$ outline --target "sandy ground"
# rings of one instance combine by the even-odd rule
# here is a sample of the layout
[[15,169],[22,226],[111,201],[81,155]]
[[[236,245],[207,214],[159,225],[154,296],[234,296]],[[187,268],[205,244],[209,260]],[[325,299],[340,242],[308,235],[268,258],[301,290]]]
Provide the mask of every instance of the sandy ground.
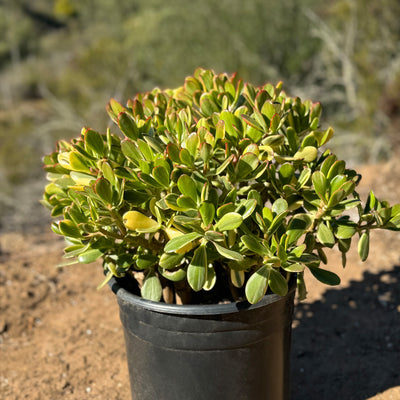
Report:
[[[76,266],[60,269],[54,268],[62,259],[63,242],[46,227],[35,227],[26,232],[8,232],[0,235],[0,400],[84,399],[119,400],[130,398],[124,341],[115,297],[107,287],[97,292],[96,287],[103,278],[99,265]],[[362,264],[353,250],[346,269],[342,270],[339,254],[333,250],[330,255],[329,269],[340,272],[342,283],[339,287],[327,288],[308,276],[308,300],[296,305],[293,326],[292,362],[292,400],[400,400],[400,235],[392,232],[374,232],[369,261]],[[400,202],[400,174],[395,161],[380,165],[362,168],[363,180],[359,190],[363,195],[367,194],[366,187],[372,187],[378,197],[385,197],[392,202]]]

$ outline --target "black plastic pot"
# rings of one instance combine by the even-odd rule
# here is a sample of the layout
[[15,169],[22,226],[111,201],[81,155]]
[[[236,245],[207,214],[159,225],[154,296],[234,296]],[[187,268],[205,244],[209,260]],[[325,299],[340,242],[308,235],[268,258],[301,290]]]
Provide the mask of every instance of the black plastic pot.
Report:
[[114,279],[109,284],[117,296],[125,337],[132,396],[134,400],[289,400],[289,386],[291,330],[295,285],[292,285],[287,296],[267,295],[257,304],[251,305],[246,302],[212,305],[173,305],[148,301],[125,290]]

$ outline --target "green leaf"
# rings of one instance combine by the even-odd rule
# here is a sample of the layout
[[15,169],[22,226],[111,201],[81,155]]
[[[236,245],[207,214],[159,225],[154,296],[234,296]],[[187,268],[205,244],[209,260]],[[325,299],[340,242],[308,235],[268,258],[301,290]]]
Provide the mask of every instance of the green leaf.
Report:
[[167,153],[170,160],[176,163],[180,163],[179,147],[174,143],[169,143],[167,146]]
[[242,124],[240,119],[230,112],[225,110],[221,112],[220,116],[220,120],[223,120],[225,123],[225,130],[228,135],[233,139],[237,139],[238,135],[238,133],[237,129],[241,129],[242,128]]
[[104,179],[106,178],[100,177],[96,182],[94,187],[95,191],[95,192],[106,204],[110,204],[112,203],[113,191],[111,185],[108,180]]
[[58,223],[58,228],[62,235],[73,238],[81,238],[82,236],[80,231],[76,224],[73,221],[69,220],[63,220]]
[[243,235],[241,238],[242,243],[251,251],[259,255],[264,256],[268,256],[269,254],[268,248],[262,244],[261,240],[255,236],[251,235]]
[[210,241],[215,241],[220,242],[225,240],[225,237],[223,233],[209,230],[205,232],[205,238]]
[[268,283],[269,286],[272,291],[280,296],[284,296],[287,294],[288,290],[288,285],[286,280],[282,275],[281,273],[276,270],[277,269],[271,268]]
[[87,159],[85,159],[83,155],[82,155],[76,151],[71,151],[69,154],[69,163],[71,167],[72,170],[82,172],[86,172],[90,173],[90,167]]
[[330,182],[330,192],[333,193],[337,190],[341,188],[347,181],[347,177],[344,175],[336,175]]
[[198,291],[202,289],[204,285],[206,280],[207,264],[207,255],[206,250],[204,245],[200,245],[195,251],[192,260],[189,265],[187,271],[187,279],[189,284],[194,291]]
[[123,134],[127,137],[133,140],[137,140],[139,136],[139,130],[134,119],[126,112],[121,112],[118,116],[118,124]]
[[215,214],[215,209],[214,204],[208,201],[205,201],[200,204],[199,209],[200,214],[204,225],[207,226],[213,222]]
[[272,211],[275,215],[279,215],[288,210],[288,205],[286,200],[282,198],[278,198],[273,204],[272,207]]
[[369,231],[366,231],[365,233],[364,231],[360,238],[358,244],[358,253],[360,257],[361,261],[363,261],[363,262],[368,258],[369,252]]
[[288,227],[287,233],[288,241],[288,245],[296,243],[299,238],[311,227],[312,221],[311,217],[307,214],[296,214],[291,220]]
[[186,278],[186,269],[179,269],[175,271],[170,271],[172,270],[165,269],[160,266],[158,268],[159,273],[165,278],[171,281],[176,282],[181,281]]
[[280,181],[282,184],[283,185],[290,184],[292,179],[294,175],[295,169],[293,165],[289,163],[286,163],[282,165],[278,172]]
[[274,114],[270,122],[270,129],[272,133],[274,133],[278,130],[281,119],[279,114],[275,113],[277,114]]
[[116,177],[112,168],[108,162],[105,161],[101,163],[101,170],[105,179],[107,179],[111,184],[111,185],[115,186],[116,182]]
[[240,213],[242,215],[243,219],[244,220],[251,216],[257,206],[257,200],[255,199],[248,199],[243,201],[242,201],[240,205],[237,207],[236,212]]
[[142,157],[135,143],[131,142],[133,141],[126,139],[122,141],[121,142],[121,149],[123,154],[133,163],[137,166],[139,165],[139,161],[143,158]]
[[273,234],[282,224],[285,220],[288,212],[287,211],[277,215],[272,221],[268,229],[268,233],[271,234]]
[[160,281],[158,277],[153,270],[150,270],[148,274],[145,276],[142,288],[141,289],[141,296],[145,299],[158,302],[161,299],[162,295],[162,286]]
[[160,258],[159,263],[159,265],[163,268],[167,270],[172,269],[180,265],[184,257],[184,254],[170,253],[163,253]]
[[194,159],[186,148],[182,148],[179,153],[179,158],[181,163],[190,167],[192,167],[194,164]]
[[349,222],[348,223],[338,224],[335,230],[335,236],[339,239],[350,239],[356,232],[356,227],[355,223]]
[[297,152],[294,156],[294,158],[298,160],[302,159],[303,161],[308,163],[312,162],[317,158],[318,154],[318,149],[313,146],[307,146],[297,151]]
[[208,291],[212,289],[215,285],[216,281],[216,273],[212,264],[208,264],[206,274],[206,280],[204,285],[203,286],[203,290]]
[[312,175],[312,180],[315,190],[315,191],[320,198],[325,202],[327,201],[327,191],[328,185],[327,180],[324,174],[320,171],[315,171]]
[[336,191],[330,196],[327,206],[330,208],[334,207],[338,204],[346,197],[346,194],[344,190],[340,189]]
[[300,174],[300,175],[298,179],[297,188],[299,189],[306,185],[308,181],[311,176],[311,169],[309,168],[304,168]]
[[331,181],[335,176],[339,175],[344,174],[345,170],[345,161],[341,160],[337,160],[339,161],[335,161],[330,168],[327,175],[326,176],[329,181]]
[[155,265],[158,260],[158,257],[151,254],[142,254],[138,256],[136,260],[136,264],[137,268],[142,269],[147,269]]
[[175,237],[168,241],[164,248],[165,253],[166,252],[176,252],[184,247],[190,243],[198,239],[203,236],[199,233],[195,232],[191,232],[191,233],[184,234],[180,236]]
[[192,209],[197,209],[197,205],[190,197],[186,196],[179,196],[177,200],[177,204],[179,208],[187,210]]
[[332,286],[338,285],[340,284],[340,280],[339,276],[334,273],[330,271],[319,268],[313,267],[309,268],[312,274],[316,279],[325,284]]
[[268,286],[269,277],[272,269],[269,265],[265,265],[260,268],[254,273],[251,276],[247,282],[245,290],[246,297],[250,304],[254,304],[260,301],[265,294]]
[[238,261],[242,261],[244,257],[243,256],[243,255],[237,252],[226,248],[220,245],[219,245],[215,242],[213,242],[214,245],[219,254],[224,257],[231,260]]
[[159,166],[154,167],[152,171],[152,175],[156,181],[160,184],[165,188],[168,188],[170,183],[169,173],[168,172],[163,166],[159,165]]
[[295,273],[299,273],[304,271],[305,267],[303,264],[298,263],[294,263],[292,264],[286,265],[286,266],[282,268],[286,271]]
[[182,194],[189,197],[195,202],[197,202],[197,186],[194,180],[190,177],[185,174],[180,176],[177,183],[178,187],[178,188]]
[[186,141],[186,147],[191,155],[195,158],[199,147],[200,141],[198,133],[194,132],[193,131],[188,137]]
[[103,254],[103,252],[97,249],[90,249],[82,253],[78,256],[78,261],[81,263],[88,264],[93,262],[100,258]]
[[335,243],[335,238],[333,232],[329,229],[325,223],[321,221],[317,229],[317,237],[320,242],[321,243],[325,246],[329,247],[333,247]]
[[149,185],[156,188],[162,188],[163,186],[150,175],[146,173],[142,172],[139,172],[138,174],[138,178],[147,185]]
[[238,288],[240,288],[244,285],[245,279],[245,274],[243,270],[235,270],[231,269],[230,271],[230,275],[231,281],[234,286]]
[[90,150],[100,157],[104,156],[105,147],[103,137],[97,132],[91,129],[85,129],[85,131],[83,132],[85,144],[87,150]]
[[140,139],[136,142],[138,146],[138,147],[144,158],[148,161],[153,161],[154,159],[154,154],[152,149],[148,144],[148,143]]
[[235,212],[230,212],[224,215],[223,215],[221,219],[216,223],[215,228],[217,230],[221,231],[225,231],[232,230],[237,228],[241,225],[243,221],[243,216]]
[[237,173],[238,179],[242,179],[249,175],[252,172],[257,168],[259,161],[258,156],[253,153],[247,153],[240,156],[237,166]]
[[107,111],[110,117],[114,122],[118,123],[118,116],[121,112],[126,111],[125,107],[124,107],[118,102],[114,99],[112,98],[107,105]]
[[219,166],[216,171],[216,175],[220,175],[232,162],[232,161],[234,158],[235,157],[233,153],[231,156],[230,156],[220,165]]

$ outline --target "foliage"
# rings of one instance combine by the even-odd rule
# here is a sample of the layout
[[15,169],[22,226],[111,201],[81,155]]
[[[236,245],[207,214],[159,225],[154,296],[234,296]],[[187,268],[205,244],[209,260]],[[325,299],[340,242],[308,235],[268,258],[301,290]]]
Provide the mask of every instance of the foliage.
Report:
[[[305,297],[304,271],[307,267],[317,279],[326,284],[335,285],[340,281],[337,275],[319,266],[327,260],[323,249],[337,246],[342,253],[344,264],[353,236],[359,236],[358,248],[361,260],[367,259],[369,248],[369,232],[375,228],[400,229],[400,205],[392,207],[386,202],[377,200],[372,192],[363,208],[355,188],[361,177],[328,150],[321,152],[317,150],[332,138],[333,129],[320,129],[321,104],[289,97],[282,90],[282,83],[255,87],[239,79],[237,75],[217,74],[210,70],[198,69],[178,89],[163,91],[159,89],[137,95],[124,107],[112,98],[107,107],[110,117],[118,126],[123,135],[110,132],[103,134],[84,127],[79,138],[58,143],[56,151],[44,158],[45,168],[51,183],[46,187],[43,202],[59,220],[52,225],[53,231],[67,238],[66,257],[73,261],[88,263],[103,257],[106,277],[140,276],[141,295],[146,299],[170,301],[171,293],[183,286],[196,292],[212,290],[219,279],[225,287],[235,288],[233,298],[245,296],[250,303],[257,303],[269,289],[280,295],[287,294],[289,277],[296,272],[300,297]],[[358,213],[358,218],[351,219],[349,210]]]

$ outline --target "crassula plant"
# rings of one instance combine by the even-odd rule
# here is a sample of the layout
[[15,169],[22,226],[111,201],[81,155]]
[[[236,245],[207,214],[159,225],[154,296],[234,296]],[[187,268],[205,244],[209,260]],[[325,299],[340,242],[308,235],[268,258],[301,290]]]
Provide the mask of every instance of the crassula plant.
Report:
[[65,256],[72,262],[89,263],[102,257],[106,283],[113,275],[132,287],[134,281],[142,297],[155,301],[183,303],[233,301],[243,299],[256,304],[268,290],[280,295],[286,295],[291,275],[296,277],[300,299],[305,297],[304,269],[309,269],[315,278],[328,285],[336,285],[341,281],[337,275],[320,266],[328,262],[324,249],[337,246],[343,256],[343,266],[353,238],[358,237],[358,251],[363,262],[368,256],[370,231],[377,228],[400,229],[400,205],[392,206],[376,198],[372,192],[363,205],[355,189],[361,177],[329,150],[320,150],[332,138],[333,130],[320,128],[321,104],[289,97],[281,90],[282,84],[255,87],[239,79],[236,75],[216,74],[212,70],[197,69],[193,76],[186,78],[183,86],[173,90],[155,89],[129,100],[126,107],[112,99],[106,108],[116,126],[102,134],[84,127],[78,139],[58,142],[56,151],[43,159],[50,183],[46,186],[43,201],[57,220],[52,225],[53,231],[66,238]]

